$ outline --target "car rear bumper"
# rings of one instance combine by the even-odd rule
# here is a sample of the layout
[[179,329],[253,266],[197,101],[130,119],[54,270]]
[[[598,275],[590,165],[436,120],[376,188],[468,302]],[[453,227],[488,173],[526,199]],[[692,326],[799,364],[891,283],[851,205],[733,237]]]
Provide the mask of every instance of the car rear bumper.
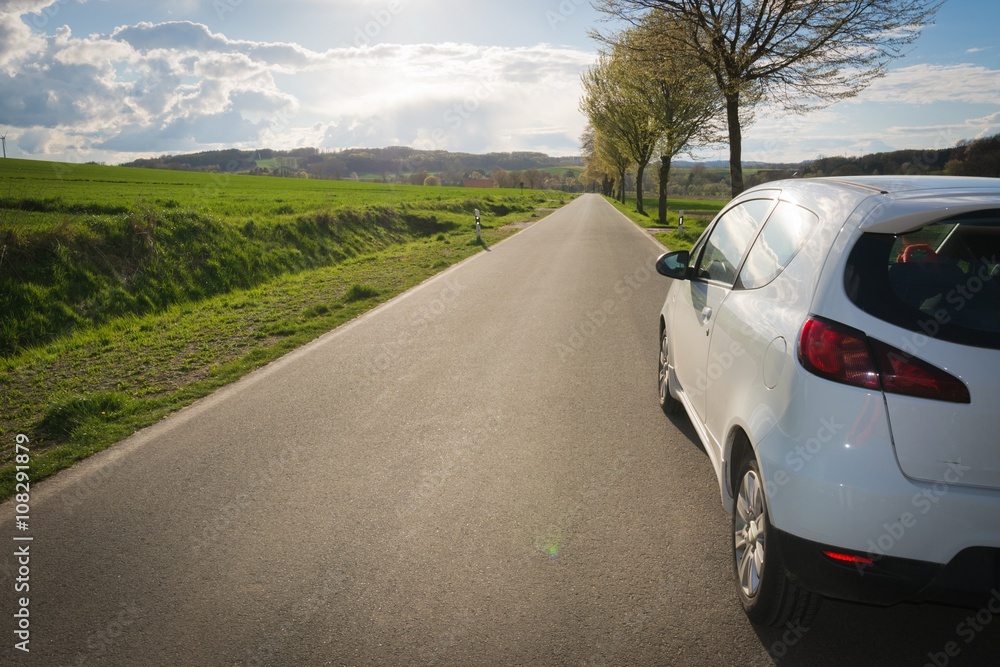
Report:
[[896,460],[881,395],[843,387],[829,382],[804,382],[794,401],[773,429],[754,446],[765,482],[765,491],[771,523],[777,529],[815,543],[843,548],[878,560],[885,557],[944,565],[969,548],[1000,549],[1000,491],[945,483],[928,483],[906,478]]
[[888,556],[875,557],[870,564],[844,562],[825,555],[830,552],[870,559],[870,554],[849,551],[807,540],[775,529],[774,537],[788,577],[802,587],[828,597],[885,606],[903,602],[938,602],[976,608],[995,608],[1000,614],[1000,549],[974,548],[965,550],[945,565]]

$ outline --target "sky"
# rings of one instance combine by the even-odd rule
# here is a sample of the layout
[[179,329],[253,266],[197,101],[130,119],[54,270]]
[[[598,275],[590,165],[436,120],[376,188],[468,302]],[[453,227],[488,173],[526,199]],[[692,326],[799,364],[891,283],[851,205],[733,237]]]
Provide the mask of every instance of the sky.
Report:
[[[537,151],[559,156],[579,154],[579,137],[587,121],[579,111],[580,74],[596,61],[598,48],[587,32],[613,27],[585,0],[59,0],[0,0],[0,135],[5,133],[8,157],[116,164],[143,157],[230,148],[241,149],[315,147],[325,151],[398,145],[463,152]],[[744,133],[744,161],[783,162],[911,148],[935,150],[1000,131],[1000,49],[994,35],[1000,23],[1000,3],[977,0],[948,0],[905,58],[894,62],[888,74],[855,98],[801,116],[777,109],[763,109]],[[700,148],[694,157],[707,160],[727,159],[726,146]]]

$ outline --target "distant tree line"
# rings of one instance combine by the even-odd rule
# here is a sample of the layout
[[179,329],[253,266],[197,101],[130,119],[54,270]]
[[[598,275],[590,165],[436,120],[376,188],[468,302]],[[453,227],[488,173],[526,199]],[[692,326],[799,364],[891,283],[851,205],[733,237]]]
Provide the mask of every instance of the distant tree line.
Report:
[[[777,180],[790,178],[843,177],[862,175],[947,175],[1000,178],[1000,134],[974,140],[964,140],[952,147],[939,149],[905,150],[869,154],[859,157],[832,156],[793,164],[774,164],[746,163],[745,186],[750,187]],[[730,172],[719,163],[686,163],[680,164],[669,184],[669,196],[688,198],[723,198],[731,194]],[[635,172],[630,170],[626,175],[625,188],[630,194],[636,191]],[[656,176],[647,173],[643,190],[648,191],[655,186]],[[590,189],[601,191],[601,183],[590,182]]]
[[904,150],[871,154],[860,157],[827,157],[804,163],[798,171],[800,176],[909,175],[942,174],[968,176],[1000,177],[1000,134],[974,140],[963,140],[953,147],[940,149]]
[[[369,180],[422,185],[432,176],[442,185],[461,185],[465,179],[491,179],[498,187],[540,189],[603,192],[609,195],[636,191],[636,174],[628,157],[624,157],[624,178],[597,157],[598,138],[592,126],[583,137],[584,158],[554,158],[538,153],[497,153],[482,155],[417,150],[403,147],[376,149],[356,149],[327,153],[311,148],[282,151],[267,149],[245,151],[233,149],[137,160],[122,166],[350,180],[362,174]],[[772,165],[746,164],[745,188],[782,178],[827,176],[935,174],[1000,177],[1000,134],[974,140],[963,140],[952,148],[892,151],[856,157],[833,156],[795,164]],[[731,173],[720,164],[681,163],[666,190],[672,197],[723,197],[731,192]],[[663,176],[662,161],[658,173],[644,172],[643,192],[652,191]],[[259,162],[275,165],[260,168]]]
[[1000,177],[1000,134],[973,141],[964,141],[959,143],[952,152],[951,157],[945,165],[945,173],[952,175]]
[[[350,149],[324,153],[315,148],[304,148],[287,151],[264,149],[249,151],[231,149],[182,155],[167,155],[150,159],[140,159],[122,166],[301,177],[341,180],[361,179],[392,183],[424,184],[432,174],[442,185],[461,185],[465,179],[483,180],[492,178],[501,187],[523,187],[538,189],[547,187],[581,189],[575,178],[568,184],[562,172],[565,168],[583,166],[579,157],[553,157],[535,152],[490,153],[482,155],[441,151],[426,151],[405,147],[389,147],[376,149]],[[558,178],[549,172],[560,172]]]

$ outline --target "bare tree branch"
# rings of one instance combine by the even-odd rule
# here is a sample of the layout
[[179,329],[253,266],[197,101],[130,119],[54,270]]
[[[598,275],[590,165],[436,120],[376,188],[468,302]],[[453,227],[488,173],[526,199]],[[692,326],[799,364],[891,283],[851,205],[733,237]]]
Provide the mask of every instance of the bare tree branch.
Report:
[[[905,54],[906,48],[919,37],[922,27],[931,21],[944,0],[597,0],[594,5],[608,16],[631,25],[640,25],[647,16],[663,16],[683,27],[675,39],[685,45],[712,72],[719,90],[726,98],[733,194],[743,191],[741,154],[743,121],[740,111],[770,100],[791,112],[805,112],[855,95],[884,74],[889,63]],[[594,37],[606,44],[615,42],[612,36],[594,32]]]

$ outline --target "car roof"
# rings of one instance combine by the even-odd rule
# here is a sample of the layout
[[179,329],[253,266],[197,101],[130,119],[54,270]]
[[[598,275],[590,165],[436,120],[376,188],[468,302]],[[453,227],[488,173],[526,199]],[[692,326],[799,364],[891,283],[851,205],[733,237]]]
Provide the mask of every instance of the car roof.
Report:
[[842,222],[854,212],[858,211],[857,225],[864,232],[898,234],[912,231],[941,220],[963,214],[1000,208],[1000,179],[976,177],[930,176],[856,176],[843,178],[833,177],[793,179],[765,183],[746,192],[781,189],[781,198],[805,205],[819,197],[836,199],[835,209]]

